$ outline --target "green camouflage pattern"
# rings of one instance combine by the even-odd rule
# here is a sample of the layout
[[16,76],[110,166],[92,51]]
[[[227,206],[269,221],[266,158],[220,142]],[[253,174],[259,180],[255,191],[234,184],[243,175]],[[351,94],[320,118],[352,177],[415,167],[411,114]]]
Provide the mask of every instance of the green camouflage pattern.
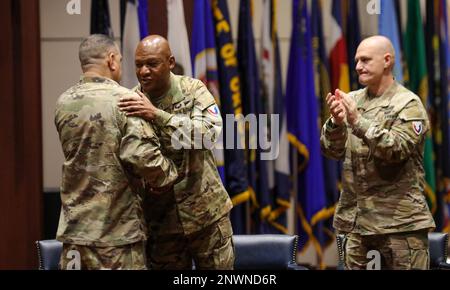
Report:
[[147,245],[148,260],[147,264],[149,269],[156,270],[192,270],[192,260],[194,260],[196,270],[232,270],[234,266],[234,248],[232,240],[232,225],[227,215],[200,231],[191,235],[178,234],[166,235],[150,235]]
[[64,243],[100,247],[120,246],[145,240],[147,230],[142,208],[143,195],[146,193],[145,184],[160,187],[171,186],[178,177],[175,164],[161,154],[159,141],[151,125],[138,118],[127,118],[125,114],[119,111],[117,103],[121,97],[136,94],[107,78],[94,78],[82,77],[79,83],[70,88],[59,97],[56,105],[55,122],[59,135],[65,159],[62,170],[61,200],[62,206],[57,236],[58,240]]
[[[222,129],[222,119],[214,98],[202,82],[193,78],[171,74],[171,88],[167,93],[157,99],[146,95],[158,109],[157,116],[153,123],[162,146],[162,153],[174,161],[182,178],[174,187],[167,192],[159,195],[149,195],[144,204],[145,211],[150,228],[150,235],[172,234],[183,233],[187,235],[197,232],[210,225],[228,213],[232,207],[232,203],[218,173],[213,152],[210,148],[198,149],[205,137],[211,137],[212,142],[216,142]],[[184,140],[189,141],[190,149],[176,149],[172,142],[172,137],[178,130],[181,125],[190,129],[179,136]],[[142,90],[139,86],[133,90]]]
[[362,116],[358,123],[352,128],[348,124],[335,127],[332,123],[331,118],[325,123],[322,129],[321,142],[322,151],[327,157],[343,161],[342,182],[343,189],[337,205],[333,224],[336,229],[342,232],[358,233],[362,235],[371,235],[413,231],[434,228],[435,224],[427,204],[424,192],[425,181],[424,177],[423,158],[425,135],[430,129],[427,114],[419,97],[396,82],[382,96],[370,99],[366,88],[349,94],[356,100],[358,109]]
[[136,243],[117,247],[93,247],[70,244],[64,244],[60,259],[59,266],[61,270],[147,270],[146,261],[145,242],[141,241]]
[[380,261],[379,270],[428,270],[430,266],[427,231],[422,229],[421,231],[382,235],[364,236],[358,234],[352,233],[346,235],[346,240],[344,250],[345,264],[345,268],[351,270],[365,270],[370,260],[367,256],[368,251],[376,250],[380,255]]

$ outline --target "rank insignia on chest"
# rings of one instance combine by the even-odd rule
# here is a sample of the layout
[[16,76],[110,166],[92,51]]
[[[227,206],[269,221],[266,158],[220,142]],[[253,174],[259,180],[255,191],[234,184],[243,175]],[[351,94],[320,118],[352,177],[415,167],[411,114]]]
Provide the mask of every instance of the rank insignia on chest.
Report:
[[423,132],[423,123],[421,121],[417,121],[412,123],[413,125],[413,129],[416,134],[416,135],[420,136]]

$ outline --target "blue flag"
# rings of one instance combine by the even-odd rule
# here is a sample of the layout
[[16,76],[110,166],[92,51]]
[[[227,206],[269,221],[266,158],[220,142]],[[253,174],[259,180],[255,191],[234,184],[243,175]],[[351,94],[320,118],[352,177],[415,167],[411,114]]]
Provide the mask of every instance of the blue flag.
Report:
[[395,78],[399,83],[403,83],[402,57],[401,40],[399,31],[395,0],[382,0],[381,3],[381,13],[379,17],[379,34],[385,36],[390,39],[394,47],[395,53],[395,61],[394,74]]
[[267,219],[270,225],[273,226],[273,233],[282,233],[287,234],[287,211],[290,207],[290,188],[289,143],[287,137],[287,130],[286,107],[285,97],[283,93],[280,55],[276,20],[277,14],[274,0],[264,0],[264,5],[262,19],[261,78],[263,89],[264,102],[266,103],[266,107],[267,113],[279,116],[279,125],[277,129],[278,135],[272,136],[272,130],[277,124],[270,123],[271,131],[270,138],[272,142],[271,146],[274,152],[278,152],[278,157],[274,160],[267,161],[268,167],[269,188],[273,197],[271,205],[272,209]]
[[[241,0],[239,12],[238,45],[238,56],[244,111],[247,116],[251,114],[255,116],[259,124],[261,121],[260,116],[265,113],[260,90],[261,85],[259,78],[258,65],[256,60],[255,43],[253,34],[251,9],[250,0]],[[259,130],[257,136],[249,134],[249,146],[247,159],[248,161],[249,182],[256,194],[257,198],[257,202],[255,211],[253,215],[253,233],[265,233],[271,230],[266,221],[270,214],[271,210],[271,199],[268,185],[267,166],[267,162],[261,159],[261,150],[258,144],[261,139],[267,137],[267,126],[264,130]],[[250,124],[249,132],[257,128],[251,128],[254,124]],[[265,125],[261,123],[256,127],[260,128]]]
[[91,5],[91,17],[90,30],[90,34],[102,34],[110,36],[111,38],[114,37],[113,32],[111,25],[109,7],[108,0],[92,0]]
[[[329,72],[328,59],[326,53],[325,42],[323,33],[322,16],[322,9],[320,1],[312,1],[311,16],[311,25],[313,41],[314,61],[315,68],[316,94],[319,100],[319,107],[321,123],[322,124],[329,118],[330,114],[326,101],[326,96],[331,90],[331,86]],[[325,235],[325,246],[331,245],[335,242],[335,238],[333,226],[333,220],[334,212],[339,196],[339,162],[322,156],[324,175],[326,198],[327,213],[325,217],[323,230]]]
[[149,35],[148,22],[148,1],[146,0],[139,0],[137,1],[138,5],[138,14],[139,24],[140,38],[142,39]]
[[298,196],[297,212],[299,219],[299,232],[302,248],[310,241],[313,245],[319,258],[320,267],[323,267],[323,253],[322,248],[323,240],[322,223],[326,207],[322,160],[320,151],[318,106],[314,85],[313,55],[311,29],[306,0],[293,0],[293,27],[291,39],[286,97],[289,105],[287,109],[289,140],[297,150],[299,157]]
[[441,156],[442,174],[440,182],[440,190],[442,190],[443,202],[443,231],[449,233],[450,233],[450,57],[449,34],[448,27],[447,0],[440,0],[439,2],[440,54],[440,80],[441,104],[438,108],[438,113],[442,121],[441,128],[442,135],[441,150],[442,155]]
[[[201,80],[206,85],[208,89],[214,97],[220,108],[220,100],[217,65],[216,48],[212,13],[212,9],[208,0],[195,0],[194,5],[193,24],[193,28],[191,44],[191,51],[193,68],[192,70],[194,78]],[[217,167],[223,183],[225,184],[225,175],[224,160],[223,141],[221,137],[216,146],[214,152]]]
[[361,88],[358,81],[358,77],[355,67],[356,69],[355,57],[357,49],[361,40],[360,29],[359,15],[358,6],[358,0],[348,0],[348,4],[347,25],[347,36],[346,34],[347,42],[347,57],[349,66],[350,76],[350,87],[352,91]]
[[130,14],[135,17],[137,21],[137,26],[136,30],[138,31],[139,35],[139,40],[144,38],[149,35],[148,22],[148,5],[147,0],[120,0],[120,18],[122,37],[123,41],[126,21],[130,21],[127,16],[128,10],[127,12],[129,6],[136,10],[136,14]]
[[[236,119],[243,120],[243,113],[241,97],[240,79],[238,71],[238,62],[231,32],[227,2],[226,0],[212,0],[212,4],[217,51],[217,59],[219,75],[219,83],[221,102],[221,110],[224,120],[226,120],[226,115],[234,115]],[[224,154],[225,162],[225,169],[226,187],[234,206],[230,214],[234,234],[244,234],[248,233],[247,228],[246,204],[252,197],[252,192],[249,188],[247,176],[247,165],[245,161],[245,155],[243,150],[238,150],[237,145],[241,148],[245,148],[245,144],[241,144],[245,139],[245,128],[243,122],[238,122],[237,126],[228,128],[226,122],[223,130],[224,140],[232,139],[238,141],[234,143],[234,149],[226,149]],[[234,136],[226,136],[231,133]]]

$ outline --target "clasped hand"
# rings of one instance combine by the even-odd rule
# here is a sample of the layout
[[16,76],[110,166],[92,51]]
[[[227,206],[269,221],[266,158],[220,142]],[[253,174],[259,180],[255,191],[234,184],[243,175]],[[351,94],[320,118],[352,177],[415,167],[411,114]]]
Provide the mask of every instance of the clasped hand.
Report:
[[330,93],[327,96],[326,101],[330,111],[332,118],[333,123],[339,126],[345,123],[345,119],[351,125],[355,125],[358,121],[360,117],[360,113],[358,112],[356,103],[349,95],[338,89],[337,88],[334,95]]

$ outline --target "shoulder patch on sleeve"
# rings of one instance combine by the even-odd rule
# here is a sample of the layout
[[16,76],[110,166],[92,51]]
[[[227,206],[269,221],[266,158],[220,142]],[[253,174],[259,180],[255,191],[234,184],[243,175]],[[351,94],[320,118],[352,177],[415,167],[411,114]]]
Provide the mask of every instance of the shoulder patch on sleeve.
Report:
[[412,123],[413,129],[416,135],[420,136],[421,135],[422,135],[424,128],[423,130],[424,126],[423,128],[423,122],[421,121],[415,121],[413,122]]
[[219,116],[220,115],[220,111],[217,105],[213,105],[209,107],[208,106],[207,110],[209,114],[215,117]]

